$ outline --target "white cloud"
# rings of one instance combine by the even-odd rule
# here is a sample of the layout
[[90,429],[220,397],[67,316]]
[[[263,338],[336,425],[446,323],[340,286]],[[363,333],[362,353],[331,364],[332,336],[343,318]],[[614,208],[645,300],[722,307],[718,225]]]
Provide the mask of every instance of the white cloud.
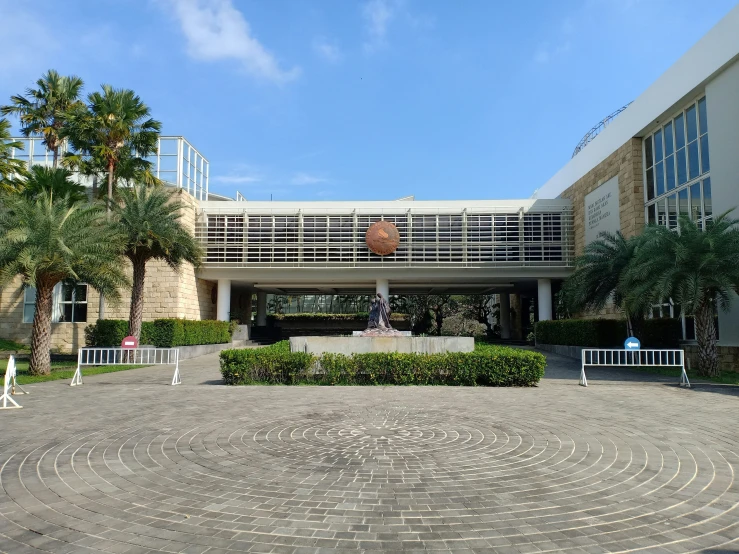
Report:
[[386,46],[386,37],[389,23],[395,17],[396,7],[394,2],[392,3],[387,0],[370,0],[363,5],[362,14],[365,21],[365,28],[368,35],[368,39],[364,44],[364,48],[366,52],[370,52]]
[[188,52],[193,58],[206,61],[234,59],[239,60],[247,72],[259,78],[273,82],[282,83],[295,79],[301,71],[297,67],[287,70],[282,69],[275,58],[252,34],[249,24],[239,10],[235,8],[231,0],[169,0],[187,41]]
[[307,185],[320,183],[324,183],[328,181],[326,178],[302,172],[294,174],[294,175],[290,181],[291,184],[296,185]]
[[214,176],[209,179],[214,182],[229,184],[247,184],[252,183],[259,182],[263,179],[261,177],[252,175],[245,175],[241,176],[235,175],[225,175],[221,176]]
[[343,58],[343,54],[337,44],[328,41],[325,37],[318,37],[313,41],[312,45],[314,52],[330,63],[339,63]]
[[571,46],[570,42],[567,41],[551,48],[549,44],[544,44],[539,47],[535,53],[534,58],[535,63],[546,64],[561,55],[569,51]]

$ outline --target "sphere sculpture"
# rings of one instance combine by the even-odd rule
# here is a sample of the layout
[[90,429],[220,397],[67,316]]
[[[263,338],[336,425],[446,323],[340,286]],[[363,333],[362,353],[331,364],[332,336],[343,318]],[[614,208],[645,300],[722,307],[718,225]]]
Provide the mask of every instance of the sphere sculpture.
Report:
[[378,255],[383,256],[391,254],[396,250],[400,242],[400,235],[396,226],[392,222],[382,220],[374,223],[367,229],[365,240],[368,247],[372,252]]

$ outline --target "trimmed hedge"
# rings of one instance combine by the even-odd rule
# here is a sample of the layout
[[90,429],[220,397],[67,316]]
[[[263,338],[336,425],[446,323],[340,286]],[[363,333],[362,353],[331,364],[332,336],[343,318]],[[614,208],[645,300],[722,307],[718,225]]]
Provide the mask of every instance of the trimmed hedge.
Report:
[[535,352],[493,345],[482,345],[471,353],[424,354],[380,353],[345,355],[327,353],[317,356],[300,352],[290,352],[288,341],[283,341],[270,347],[255,349],[224,350],[220,354],[221,374],[228,385],[248,384],[317,385],[439,385],[488,386],[535,386],[543,375],[546,363],[543,355]]
[[[329,313],[317,312],[315,313],[301,313],[279,314],[268,314],[267,319],[273,321],[283,321],[285,320],[303,322],[318,321],[367,321],[369,317],[369,312],[349,313]],[[400,313],[391,313],[390,318],[391,321],[404,321],[408,319],[408,315]]]
[[[537,322],[535,328],[536,342],[542,344],[576,346],[598,348],[618,348],[622,346],[627,336],[626,320],[602,319],[565,319]],[[682,327],[679,319],[649,319],[641,322],[641,329],[637,334],[643,348],[678,348],[682,337]]]
[[[195,345],[229,343],[231,339],[232,328],[229,322],[210,320],[158,319],[152,322],[143,322],[139,344],[152,344],[157,347],[171,347]],[[128,329],[128,320],[98,320],[96,324],[87,326],[85,332],[87,346],[105,347],[110,346],[118,347],[127,335]]]

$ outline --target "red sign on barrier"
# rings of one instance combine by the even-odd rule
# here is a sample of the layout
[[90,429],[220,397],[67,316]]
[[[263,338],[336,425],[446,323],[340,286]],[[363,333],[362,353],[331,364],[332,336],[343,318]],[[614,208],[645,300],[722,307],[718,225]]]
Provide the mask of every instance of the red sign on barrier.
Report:
[[136,349],[138,346],[138,342],[136,338],[132,336],[128,336],[123,339],[123,340],[121,344],[121,348],[124,349]]

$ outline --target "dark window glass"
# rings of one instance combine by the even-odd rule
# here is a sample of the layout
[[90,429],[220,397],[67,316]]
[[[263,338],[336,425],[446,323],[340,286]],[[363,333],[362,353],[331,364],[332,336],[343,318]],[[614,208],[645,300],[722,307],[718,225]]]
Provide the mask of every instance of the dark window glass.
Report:
[[656,212],[655,205],[651,205],[649,206],[648,207],[648,224],[655,224],[656,222]]
[[646,173],[646,178],[647,200],[651,200],[655,197],[654,184],[654,173],[653,175],[654,170],[653,168],[649,168]]
[[682,148],[677,151],[676,155],[677,169],[677,180],[679,186],[687,182],[686,152],[684,148]]
[[689,211],[688,198],[688,189],[684,189],[678,192],[678,210],[680,215],[690,215]]
[[695,140],[697,137],[697,132],[696,111],[694,106],[686,111],[687,119],[687,136],[688,142]]
[[691,219],[695,221],[699,221],[702,217],[700,183],[696,183],[690,186],[691,215]]
[[710,171],[710,161],[709,156],[708,137],[709,136],[705,135],[700,138],[701,160],[701,164],[702,168],[701,175]]
[[691,180],[699,176],[699,166],[698,159],[699,161],[698,148],[698,141],[694,141],[688,145],[689,177]]
[[652,167],[653,163],[652,137],[648,137],[645,141],[645,162],[647,168]]
[[665,154],[666,156],[672,154],[674,151],[674,146],[672,130],[672,123],[668,123],[664,128],[664,140]]
[[677,208],[676,195],[671,195],[667,198],[668,216],[668,227],[672,229],[677,227],[677,218],[678,220]]
[[685,146],[685,140],[684,117],[681,113],[674,121],[675,127],[675,146],[677,150]]
[[657,196],[663,195],[665,191],[664,178],[664,171],[663,162],[659,162],[656,166],[656,192]]
[[667,221],[666,222],[665,204],[665,200],[661,200],[655,203],[657,216],[656,218],[657,224],[662,225],[666,225]]
[[663,157],[662,136],[661,130],[654,133],[654,139],[655,161],[661,161]]
[[713,212],[712,209],[712,200],[711,185],[710,178],[708,178],[703,181],[703,197],[704,217],[707,219],[711,217]]
[[704,98],[698,102],[699,110],[699,119],[700,131],[701,135],[707,133],[707,122],[706,103],[706,99]]
[[665,158],[666,187],[667,191],[675,189],[675,176],[674,155],[671,155]]

